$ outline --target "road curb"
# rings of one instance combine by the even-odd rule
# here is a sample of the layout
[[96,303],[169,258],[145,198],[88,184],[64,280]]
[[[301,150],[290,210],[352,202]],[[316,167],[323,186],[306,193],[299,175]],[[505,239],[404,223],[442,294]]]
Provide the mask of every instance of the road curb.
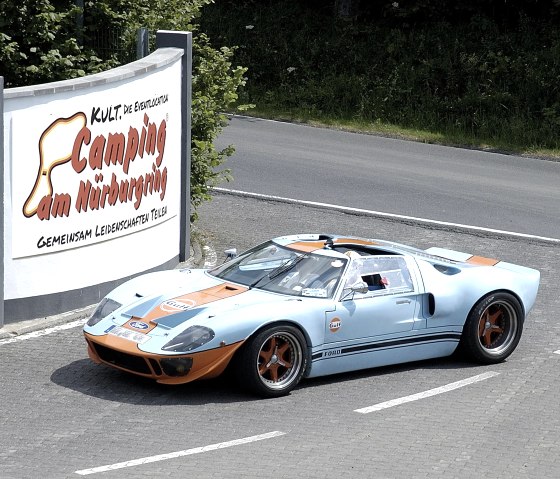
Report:
[[530,244],[537,244],[553,246],[560,246],[560,239],[506,231],[475,226],[458,224],[434,220],[368,210],[305,200],[301,200],[257,193],[214,187],[211,192],[217,194],[249,198],[276,203],[292,204],[321,210],[334,211],[356,216],[377,218],[384,221],[409,225],[426,229],[467,234],[478,237],[515,241],[524,241]]

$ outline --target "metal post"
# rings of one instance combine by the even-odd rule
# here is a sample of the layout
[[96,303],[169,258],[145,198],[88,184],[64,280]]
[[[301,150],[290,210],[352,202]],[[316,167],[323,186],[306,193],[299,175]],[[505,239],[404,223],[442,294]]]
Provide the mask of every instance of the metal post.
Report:
[[137,59],[143,58],[149,54],[149,32],[147,28],[143,27],[137,30]]
[[5,148],[4,141],[4,78],[0,75],[0,238],[2,238],[2,242],[0,246],[0,277],[1,281],[0,296],[0,329],[4,324],[4,292],[5,288],[4,271],[4,220],[5,216],[4,205],[4,166],[5,168],[4,155]]
[[84,0],[76,0],[75,3],[79,10],[76,16],[76,20],[77,40],[79,45],[82,46],[83,44],[84,17]]
[[191,155],[191,137],[192,73],[192,32],[157,31],[156,42],[157,48],[163,48],[170,47],[181,48],[185,51],[182,60],[181,113],[182,121],[181,146],[181,209],[179,261],[184,263],[190,256],[190,214],[191,210],[190,197]]

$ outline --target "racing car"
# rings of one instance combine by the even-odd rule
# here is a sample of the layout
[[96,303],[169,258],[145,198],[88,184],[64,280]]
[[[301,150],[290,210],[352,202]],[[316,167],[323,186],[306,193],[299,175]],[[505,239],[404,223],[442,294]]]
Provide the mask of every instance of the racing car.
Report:
[[327,234],[301,234],[275,238],[238,255],[235,250],[229,250],[225,263],[211,269],[178,269],[141,275],[117,287],[100,302],[83,328],[89,356],[94,361],[166,384],[181,384],[204,378],[215,378],[228,369],[243,388],[263,397],[276,397],[289,394],[302,379],[394,364],[447,356],[459,348],[473,361],[485,364],[501,362],[513,352],[520,341],[525,319],[535,302],[540,280],[539,270],[498,260],[436,247],[425,250],[386,241]]

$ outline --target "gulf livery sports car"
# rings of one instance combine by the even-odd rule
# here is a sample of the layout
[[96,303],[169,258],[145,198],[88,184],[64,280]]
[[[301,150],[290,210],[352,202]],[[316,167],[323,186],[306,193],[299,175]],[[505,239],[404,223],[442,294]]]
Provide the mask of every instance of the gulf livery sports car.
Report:
[[512,353],[520,340],[525,318],[534,305],[540,281],[540,271],[501,261],[438,248],[423,250],[383,241],[315,234],[276,237],[237,256],[230,250],[230,260],[212,270],[184,269],[145,274],[118,286],[102,300],[84,327],[89,355],[94,362],[101,363],[166,384],[177,384],[218,376],[228,367],[244,388],[265,397],[286,395],[304,378],[451,355],[459,345],[472,360],[487,364],[502,361]]

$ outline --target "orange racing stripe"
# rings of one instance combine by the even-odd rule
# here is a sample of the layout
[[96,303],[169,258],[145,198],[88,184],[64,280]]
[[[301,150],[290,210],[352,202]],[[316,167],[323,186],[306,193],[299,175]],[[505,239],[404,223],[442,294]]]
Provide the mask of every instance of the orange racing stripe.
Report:
[[191,309],[205,304],[237,295],[248,290],[248,287],[241,286],[228,283],[224,283],[207,289],[190,293],[174,298],[165,301],[148,313],[141,321],[150,323],[150,328],[143,330],[139,330],[129,325],[130,321],[138,321],[140,318],[133,318],[122,326],[140,333],[146,333],[152,330],[157,324],[150,321]]
[[[325,241],[301,241],[299,242],[295,242],[288,245],[286,247],[300,251],[307,252],[312,252],[319,249],[323,249],[325,246]],[[344,244],[365,245],[372,246],[378,244],[372,241],[352,238],[334,238],[334,244]]]
[[500,262],[500,260],[478,256],[471,256],[466,262],[470,264],[482,266],[493,266]]

